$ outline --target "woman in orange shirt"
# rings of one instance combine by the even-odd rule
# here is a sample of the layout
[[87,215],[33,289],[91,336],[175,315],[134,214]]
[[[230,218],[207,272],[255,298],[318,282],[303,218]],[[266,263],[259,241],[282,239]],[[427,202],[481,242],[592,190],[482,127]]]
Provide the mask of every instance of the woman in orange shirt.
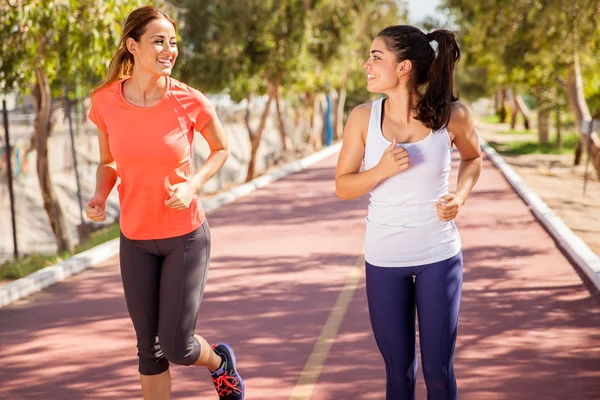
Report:
[[[121,229],[120,250],[121,272],[127,307],[136,332],[140,378],[144,399],[169,399],[171,389],[169,363],[204,366],[209,368],[220,399],[239,400],[244,399],[244,384],[236,369],[235,357],[230,347],[223,343],[211,347],[204,338],[193,333],[206,281],[210,254],[210,232],[197,192],[225,163],[229,152],[226,137],[212,105],[203,94],[170,77],[178,53],[175,22],[167,15],[154,7],[143,7],[132,12],[127,18],[118,50],[111,61],[107,78],[94,90],[89,118],[98,128],[100,155],[95,194],[86,207],[87,216],[96,223],[106,220],[105,203],[119,176],[120,224]],[[195,130],[200,132],[209,145],[211,152],[204,165],[196,174],[192,173],[192,142]]]

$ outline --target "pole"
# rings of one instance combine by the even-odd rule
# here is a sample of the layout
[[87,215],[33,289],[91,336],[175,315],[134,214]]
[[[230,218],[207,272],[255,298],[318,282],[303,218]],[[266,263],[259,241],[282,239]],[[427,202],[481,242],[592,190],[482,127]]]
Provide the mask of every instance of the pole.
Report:
[[13,254],[15,259],[19,258],[18,244],[17,239],[16,216],[13,184],[12,167],[11,161],[12,151],[10,144],[9,135],[8,112],[5,98],[2,101],[3,112],[3,118],[5,134],[7,165],[7,171],[11,214],[11,218],[13,234],[13,246],[14,250]]
[[332,104],[329,92],[326,95],[326,129],[326,146],[330,146],[332,144],[333,138],[333,133],[331,117],[332,108],[331,106]]
[[75,145],[75,140],[74,136],[72,120],[71,111],[71,103],[69,97],[69,93],[68,88],[65,88],[65,110],[68,120],[71,143],[72,155],[74,164],[74,168],[76,180],[77,192],[80,215],[81,224],[84,224],[83,211],[83,206],[81,193],[79,173],[78,172],[78,166]]

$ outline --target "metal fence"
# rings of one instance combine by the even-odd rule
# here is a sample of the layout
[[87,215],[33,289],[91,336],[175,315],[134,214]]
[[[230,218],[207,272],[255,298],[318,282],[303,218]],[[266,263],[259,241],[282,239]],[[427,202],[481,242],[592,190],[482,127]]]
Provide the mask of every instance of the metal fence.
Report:
[[[32,107],[21,107],[7,111],[8,136],[11,148],[9,180],[9,162],[4,117],[0,114],[0,263],[15,256],[16,250],[23,254],[32,252],[51,253],[55,251],[54,236],[45,212],[36,169],[36,152],[32,142],[34,134],[34,111]],[[96,128],[87,118],[89,99],[71,101],[71,124],[65,110],[65,97],[52,100],[56,108],[53,112],[53,128],[48,141],[49,169],[54,188],[66,218],[71,237],[78,241],[78,226],[82,224],[81,207],[93,195],[95,188],[95,175],[99,157]],[[208,96],[215,107],[228,136],[232,154],[224,167],[205,187],[205,192],[212,193],[236,183],[243,182],[250,152],[248,135],[243,121],[246,109],[246,102],[234,103],[226,96]],[[280,155],[280,140],[273,108],[259,151],[256,169],[259,173],[267,168]],[[197,171],[208,155],[208,146],[201,140],[194,140],[194,167]],[[114,190],[107,202],[108,223],[118,219],[119,211],[117,194]],[[302,132],[294,127],[289,117],[291,140],[297,144],[302,142]],[[252,114],[257,117],[264,106],[266,99],[261,98],[254,101]]]
[[[19,257],[17,208],[22,208],[23,202],[34,208],[33,193],[40,188],[36,186],[36,159],[34,137],[34,123],[35,115],[30,107],[16,108],[8,111],[6,101],[3,99],[1,125],[5,133],[0,140],[0,203],[3,211],[10,207],[10,225],[13,242],[13,257]],[[54,100],[61,107],[53,111],[53,128],[51,137],[48,141],[49,167],[51,176],[75,174],[74,180],[65,186],[75,188],[80,223],[83,223],[82,208],[81,179],[77,162],[80,158],[84,167],[92,168],[95,162],[87,156],[92,153],[86,144],[90,145],[94,130],[87,121],[83,112],[85,100],[73,100],[63,97]],[[0,231],[4,239],[8,236],[6,218],[3,218]],[[57,179],[64,186],[64,179]],[[4,258],[0,252],[0,259]],[[77,142],[80,148],[76,148]],[[79,136],[77,141],[75,135]]]

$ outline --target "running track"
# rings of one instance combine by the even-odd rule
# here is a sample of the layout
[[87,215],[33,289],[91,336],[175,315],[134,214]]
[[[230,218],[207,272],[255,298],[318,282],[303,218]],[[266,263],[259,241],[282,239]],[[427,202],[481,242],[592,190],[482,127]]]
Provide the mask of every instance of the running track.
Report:
[[[196,330],[210,341],[228,341],[236,351],[240,371],[245,380],[248,400],[281,399],[329,399],[333,400],[384,399],[385,371],[371,334],[366,306],[361,254],[367,198],[344,202],[335,198],[333,181],[336,154],[306,170],[289,176],[209,215],[213,241],[211,271]],[[461,399],[545,399],[600,399],[600,301],[589,293],[576,272],[497,170],[486,160],[481,180],[457,220],[463,240],[465,267],[456,367]],[[0,399],[140,399],[134,335],[122,295],[117,258],[0,310]],[[173,399],[217,399],[206,369],[173,366]],[[418,399],[426,399],[423,379],[419,371]]]

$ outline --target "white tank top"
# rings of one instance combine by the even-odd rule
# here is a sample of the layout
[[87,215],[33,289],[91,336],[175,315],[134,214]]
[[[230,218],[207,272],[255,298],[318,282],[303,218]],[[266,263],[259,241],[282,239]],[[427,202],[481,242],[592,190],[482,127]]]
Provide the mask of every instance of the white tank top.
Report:
[[[409,168],[383,181],[371,190],[365,237],[365,258],[368,263],[382,267],[404,267],[422,265],[445,260],[454,256],[461,250],[461,240],[454,221],[444,222],[437,217],[436,204],[442,196],[448,193],[448,186],[452,157],[451,139],[445,126],[435,132],[431,131],[427,137],[417,142],[399,144],[408,151],[411,163]],[[376,166],[391,143],[383,135],[381,128],[383,98],[372,103],[364,157],[364,169],[368,170]]]

